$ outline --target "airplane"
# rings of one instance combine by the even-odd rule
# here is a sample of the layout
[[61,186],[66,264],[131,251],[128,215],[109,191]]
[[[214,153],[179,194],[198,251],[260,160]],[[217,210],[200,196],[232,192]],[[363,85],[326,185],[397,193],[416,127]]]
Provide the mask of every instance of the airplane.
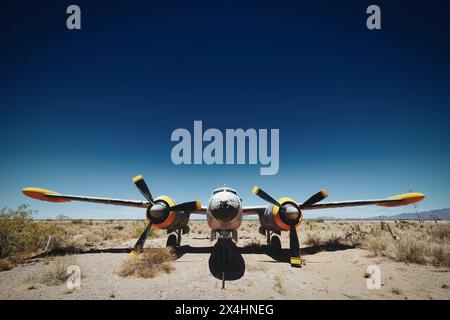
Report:
[[148,224],[129,254],[135,258],[141,253],[151,228],[166,229],[169,234],[166,245],[173,248],[180,246],[182,235],[189,232],[188,220],[192,213],[206,215],[208,225],[211,230],[211,242],[217,238],[223,243],[238,241],[237,231],[242,223],[243,216],[250,215],[258,215],[260,223],[259,232],[266,237],[267,244],[274,252],[281,251],[280,232],[289,232],[290,246],[290,262],[292,267],[301,267],[304,262],[300,255],[300,246],[297,231],[303,220],[303,210],[308,210],[373,205],[388,207],[402,206],[418,202],[424,199],[425,195],[421,193],[407,193],[381,199],[328,202],[320,202],[329,196],[325,190],[321,190],[303,202],[298,202],[288,197],[283,197],[277,200],[257,186],[251,190],[254,194],[268,203],[268,205],[252,206],[243,206],[237,191],[229,187],[221,187],[214,190],[206,207],[201,205],[200,201],[192,201],[176,204],[174,200],[168,196],[153,197],[141,174],[132,179],[135,185],[147,201],[143,201],[67,195],[40,188],[25,188],[21,191],[29,197],[43,201],[56,202],[64,202],[77,201],[145,208]]

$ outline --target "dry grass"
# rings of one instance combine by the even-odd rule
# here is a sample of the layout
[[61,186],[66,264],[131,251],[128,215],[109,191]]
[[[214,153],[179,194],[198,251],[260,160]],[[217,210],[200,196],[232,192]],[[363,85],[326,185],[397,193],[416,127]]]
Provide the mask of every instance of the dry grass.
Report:
[[[375,256],[384,256],[402,262],[420,264],[431,264],[439,267],[450,268],[450,223],[444,223],[437,225],[430,223],[421,224],[413,222],[401,221],[396,223],[391,222],[377,223],[358,223],[344,224],[340,222],[324,223],[317,223],[309,222],[306,226],[307,231],[303,238],[303,243],[309,246],[322,246],[338,244],[367,249]],[[386,224],[389,223],[390,228],[397,239],[393,239]]]
[[276,292],[282,295],[286,294],[285,293],[285,289],[283,285],[282,278],[283,277],[279,274],[274,277],[274,283],[273,288],[275,291]]
[[401,295],[402,293],[400,289],[396,288],[392,288],[391,291],[393,294],[397,295]]
[[13,266],[9,260],[7,259],[0,259],[0,272],[2,271],[6,271],[12,269],[13,267]]
[[48,285],[49,286],[59,285],[65,283],[68,278],[71,275],[67,273],[68,267],[72,265],[76,265],[76,259],[74,256],[66,255],[67,256],[58,257],[52,262],[42,271],[35,273],[26,280],[28,282],[35,282]]
[[173,272],[174,268],[172,264],[175,258],[173,251],[169,248],[148,248],[135,259],[130,258],[130,259],[124,261],[119,271],[119,275],[123,277],[134,275],[143,278],[151,278],[155,277],[158,273],[168,273]]

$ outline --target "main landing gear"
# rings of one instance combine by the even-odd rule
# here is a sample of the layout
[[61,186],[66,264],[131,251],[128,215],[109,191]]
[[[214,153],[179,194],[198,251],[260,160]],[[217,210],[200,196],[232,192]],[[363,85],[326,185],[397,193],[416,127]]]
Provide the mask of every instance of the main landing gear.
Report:
[[[269,254],[276,256],[282,255],[282,249],[281,244],[280,237],[273,232],[266,229],[266,239],[269,250]],[[294,241],[290,238],[290,245],[291,255],[289,260],[292,267],[300,268],[305,264],[304,260],[300,255],[300,249],[298,241]]]
[[280,239],[276,234],[274,235],[273,236],[274,232],[267,230],[266,231],[266,238],[267,244],[269,248],[269,252],[272,254],[280,254],[281,252],[281,243]]
[[166,247],[170,247],[174,249],[180,246],[182,238],[182,229],[179,229],[174,231],[175,233],[168,236],[166,244]]

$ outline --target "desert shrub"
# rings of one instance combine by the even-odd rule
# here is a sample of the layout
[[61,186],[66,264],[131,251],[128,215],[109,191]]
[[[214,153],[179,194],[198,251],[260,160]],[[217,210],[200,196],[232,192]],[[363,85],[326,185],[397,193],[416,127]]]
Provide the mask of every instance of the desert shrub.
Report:
[[426,263],[426,254],[427,244],[417,240],[411,237],[406,237],[399,240],[395,241],[395,252],[394,259],[400,261],[404,262],[422,264]]
[[447,268],[450,267],[450,245],[448,244],[434,244],[430,246],[430,255],[432,258],[432,264],[436,266],[443,267]]
[[373,253],[375,255],[384,255],[385,252],[388,247],[389,242],[389,239],[376,237],[370,237],[364,242],[363,247],[367,249]]
[[304,242],[307,245],[315,246],[319,246],[321,243],[321,238],[319,233],[317,232],[309,232],[306,234],[306,238]]
[[365,233],[358,224],[346,226],[345,227],[343,231],[343,243],[351,246],[357,246],[361,244],[364,239],[366,235],[366,231]]
[[172,264],[173,260],[174,262],[175,256],[172,249],[168,248],[148,248],[143,251],[138,257],[129,259],[124,261],[119,271],[119,275],[123,277],[134,275],[144,278],[152,278],[158,274],[163,272],[168,273],[172,272],[174,268],[173,268]]
[[45,284],[49,286],[59,285],[65,282],[71,274],[67,274],[68,267],[72,265],[76,265],[76,257],[67,255],[65,256],[59,257],[54,261],[47,265],[45,269],[36,272],[31,275],[27,280],[27,282],[35,282]]
[[34,211],[25,205],[20,205],[17,210],[7,209],[2,209],[0,212],[0,259],[20,253],[28,253],[38,249],[44,249],[50,235],[52,237],[51,246],[59,245],[63,236],[63,231],[54,224],[50,222],[35,222],[32,218]]
[[448,243],[450,242],[450,223],[444,223],[446,224],[441,224],[433,226],[430,231],[430,236],[435,239],[433,240],[440,241],[444,241]]
[[69,217],[62,214],[58,215],[55,219],[57,221],[70,221],[70,218]]

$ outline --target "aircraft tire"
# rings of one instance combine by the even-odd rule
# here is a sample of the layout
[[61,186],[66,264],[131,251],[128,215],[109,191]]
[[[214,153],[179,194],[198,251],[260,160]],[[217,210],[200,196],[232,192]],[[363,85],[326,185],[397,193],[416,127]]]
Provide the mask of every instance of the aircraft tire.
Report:
[[270,246],[270,252],[273,253],[280,253],[281,251],[281,242],[279,237],[274,235],[274,236],[271,237]]
[[177,246],[177,241],[178,243],[176,235],[172,234],[173,235],[169,235],[168,239],[167,237],[166,247],[176,248]]

